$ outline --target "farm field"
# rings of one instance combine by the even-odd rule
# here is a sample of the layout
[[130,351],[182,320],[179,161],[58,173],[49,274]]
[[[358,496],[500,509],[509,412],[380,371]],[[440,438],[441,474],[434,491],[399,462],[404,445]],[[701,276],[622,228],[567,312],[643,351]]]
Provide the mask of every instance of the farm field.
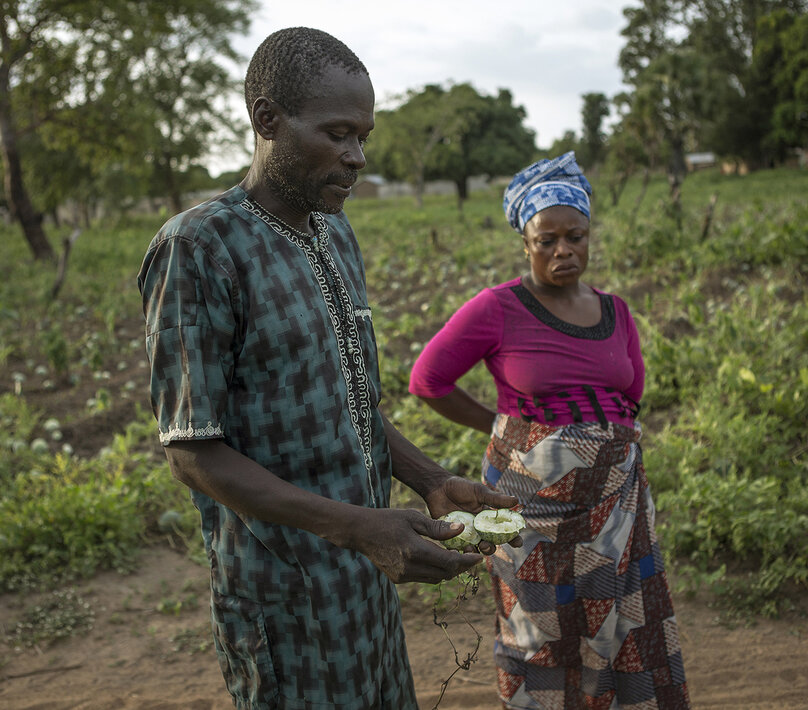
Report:
[[[803,430],[808,414],[808,216],[806,171],[778,170],[738,178],[706,173],[687,178],[681,231],[666,207],[664,180],[654,181],[634,216],[640,186],[631,183],[616,207],[598,189],[588,283],[625,297],[639,321],[648,374],[643,417],[646,463],[659,510],[660,532],[669,560],[690,688],[695,708],[804,708],[808,702],[808,454]],[[60,297],[49,303],[54,269],[30,263],[18,231],[0,227],[6,258],[0,266],[0,628],[0,706],[16,709],[189,708],[200,710],[230,707],[208,634],[206,570],[200,565],[196,513],[168,472],[149,413],[140,306],[134,279],[144,250],[161,219],[133,217],[87,229],[75,244]],[[452,471],[474,477],[485,439],[439,420],[405,393],[409,369],[421,346],[466,297],[522,272],[521,241],[503,222],[498,191],[473,196],[460,216],[451,198],[429,200],[421,211],[407,201],[353,201],[346,207],[365,253],[370,297],[381,357],[385,410],[403,432]],[[455,662],[451,646],[432,620],[433,590],[410,584],[402,588],[408,642],[421,708],[432,708]],[[496,707],[495,673],[490,658],[493,624],[483,576],[482,592],[461,607],[483,637],[477,663],[453,679],[439,707],[472,710]],[[461,618],[448,627],[462,656],[473,649],[475,638]],[[493,393],[480,367],[467,375],[465,385],[485,399]],[[705,211],[713,194],[719,195],[709,231],[703,235]],[[395,505],[417,505],[402,488],[395,488]],[[170,531],[159,520],[169,509],[178,514]]]

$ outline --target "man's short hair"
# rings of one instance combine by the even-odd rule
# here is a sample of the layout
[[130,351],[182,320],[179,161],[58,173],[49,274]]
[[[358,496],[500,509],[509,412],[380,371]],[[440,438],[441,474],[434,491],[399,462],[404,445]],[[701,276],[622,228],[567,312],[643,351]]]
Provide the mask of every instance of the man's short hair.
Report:
[[324,31],[303,27],[296,27],[279,30],[269,35],[258,48],[252,58],[245,78],[245,99],[248,112],[251,116],[253,105],[259,97],[264,96],[280,104],[293,115],[298,113],[306,99],[311,95],[312,87],[328,67],[337,65],[350,73],[362,73],[367,75],[368,71],[352,50],[339,40]]

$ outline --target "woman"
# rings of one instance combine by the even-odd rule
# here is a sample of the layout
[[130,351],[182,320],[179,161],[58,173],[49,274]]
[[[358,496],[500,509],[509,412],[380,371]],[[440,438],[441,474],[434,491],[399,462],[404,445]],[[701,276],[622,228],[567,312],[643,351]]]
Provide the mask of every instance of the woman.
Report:
[[[521,548],[501,547],[488,561],[497,608],[495,655],[501,699],[505,708],[654,708],[676,710],[690,707],[674,614],[654,526],[654,508],[642,462],[637,414],[644,384],[644,368],[636,326],[624,301],[581,282],[588,261],[591,187],[570,152],[556,159],[538,161],[516,175],[504,194],[504,209],[511,226],[521,234],[531,270],[521,277],[484,290],[461,307],[426,347],[413,368],[409,389],[443,416],[492,435],[482,465],[483,480],[494,489],[518,497],[528,524]],[[482,359],[496,382],[498,397],[496,411],[475,400],[454,382]]]

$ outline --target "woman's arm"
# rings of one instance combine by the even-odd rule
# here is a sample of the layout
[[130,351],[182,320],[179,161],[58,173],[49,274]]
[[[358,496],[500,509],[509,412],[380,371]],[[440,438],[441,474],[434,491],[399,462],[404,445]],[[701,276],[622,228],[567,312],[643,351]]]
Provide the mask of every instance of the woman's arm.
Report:
[[419,396],[421,400],[425,402],[434,410],[446,418],[457,423],[477,430],[490,435],[496,415],[495,411],[484,405],[474,398],[466,391],[458,386],[449,393],[441,397],[433,397]]
[[501,346],[503,323],[502,313],[496,295],[489,289],[485,289],[458,309],[441,329],[427,344],[415,362],[410,377],[409,392],[423,399],[440,399],[451,394],[455,389],[455,383],[477,363],[494,354]]

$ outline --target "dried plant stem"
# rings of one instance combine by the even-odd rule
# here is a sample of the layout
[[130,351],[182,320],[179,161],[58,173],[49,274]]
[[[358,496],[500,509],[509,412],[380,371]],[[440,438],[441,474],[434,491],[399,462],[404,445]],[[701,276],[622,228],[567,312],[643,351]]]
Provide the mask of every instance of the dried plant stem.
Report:
[[[462,611],[461,604],[471,597],[475,596],[479,588],[480,578],[475,572],[469,571],[467,575],[463,588],[457,595],[451,608],[440,619],[438,610],[443,589],[441,584],[439,596],[433,607],[433,623],[442,629],[454,652],[456,668],[442,683],[440,694],[432,710],[437,710],[453,677],[461,670],[467,671],[476,660],[482,639],[481,635]],[[448,631],[448,623],[445,618],[454,611],[459,613],[464,622],[470,627],[476,636],[476,643],[474,649],[466,655],[465,659],[461,661],[459,652]]]

